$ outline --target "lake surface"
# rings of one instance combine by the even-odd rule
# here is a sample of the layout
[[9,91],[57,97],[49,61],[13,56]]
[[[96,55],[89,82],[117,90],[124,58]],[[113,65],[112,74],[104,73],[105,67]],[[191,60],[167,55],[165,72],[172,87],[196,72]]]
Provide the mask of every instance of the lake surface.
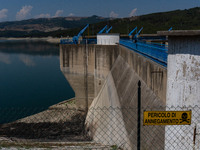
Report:
[[47,108],[52,105],[57,103],[71,98],[75,95],[72,89],[64,76],[60,70],[59,51],[59,46],[45,42],[33,42],[19,41],[15,42],[11,41],[10,42],[0,41],[0,108],[31,108]]

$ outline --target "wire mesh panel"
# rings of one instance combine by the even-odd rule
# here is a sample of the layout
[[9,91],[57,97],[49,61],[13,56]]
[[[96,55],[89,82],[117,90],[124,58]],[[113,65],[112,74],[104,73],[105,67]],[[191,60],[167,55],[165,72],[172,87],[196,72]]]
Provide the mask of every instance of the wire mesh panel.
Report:
[[[38,147],[62,149],[133,149],[133,150],[137,149],[138,137],[137,116],[138,108],[119,108],[105,107],[91,108],[86,112],[75,109],[60,109],[62,108],[54,109],[30,109],[26,108],[22,109],[16,108],[8,109],[0,109],[0,148],[5,147],[9,148],[12,147]],[[199,126],[199,106],[193,107],[163,107],[141,108],[141,125],[140,129],[141,133],[140,150],[159,150],[178,149],[183,150],[187,149],[195,150],[200,149]],[[191,110],[192,114],[192,120],[191,125],[143,125],[143,111],[170,111]]]

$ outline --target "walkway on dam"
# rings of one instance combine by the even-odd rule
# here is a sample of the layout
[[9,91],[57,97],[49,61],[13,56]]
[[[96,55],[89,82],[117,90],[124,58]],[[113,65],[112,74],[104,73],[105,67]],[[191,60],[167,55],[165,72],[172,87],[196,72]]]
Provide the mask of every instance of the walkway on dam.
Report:
[[[168,49],[168,45],[164,44],[148,42],[140,40],[121,39],[120,39],[119,42],[119,44],[124,46],[146,57],[165,67],[167,67],[167,63]],[[79,41],[80,44],[97,44],[97,40],[95,39],[87,39]],[[61,44],[72,44],[72,41],[63,39],[62,41],[61,39]]]
[[119,44],[120,44],[140,54],[160,64],[166,67],[167,65],[168,46],[164,44],[154,43],[150,43],[143,41],[121,40],[120,39]]

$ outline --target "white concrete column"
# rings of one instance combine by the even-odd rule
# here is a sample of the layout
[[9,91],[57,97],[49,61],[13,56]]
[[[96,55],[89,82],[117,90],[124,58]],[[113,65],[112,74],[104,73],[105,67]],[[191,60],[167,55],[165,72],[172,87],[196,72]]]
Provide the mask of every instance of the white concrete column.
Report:
[[[158,31],[158,35],[164,35],[168,36],[168,40],[169,44],[168,49],[167,77],[167,91],[166,100],[167,110],[183,110],[192,109],[192,121],[191,125],[179,126],[165,126],[165,150],[176,150],[178,149],[183,150],[187,149],[188,150],[193,150],[193,139],[194,127],[197,126],[200,121],[200,61],[200,30],[183,31],[179,30],[180,31]],[[195,150],[200,149],[199,140],[200,135],[196,135]],[[199,106],[194,108],[195,105]]]

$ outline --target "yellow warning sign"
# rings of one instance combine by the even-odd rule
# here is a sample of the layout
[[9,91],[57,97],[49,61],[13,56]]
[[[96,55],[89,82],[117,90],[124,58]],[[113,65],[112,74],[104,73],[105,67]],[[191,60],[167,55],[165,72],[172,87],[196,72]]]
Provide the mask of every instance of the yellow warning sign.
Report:
[[144,111],[143,118],[143,125],[190,125],[191,123],[191,111]]

